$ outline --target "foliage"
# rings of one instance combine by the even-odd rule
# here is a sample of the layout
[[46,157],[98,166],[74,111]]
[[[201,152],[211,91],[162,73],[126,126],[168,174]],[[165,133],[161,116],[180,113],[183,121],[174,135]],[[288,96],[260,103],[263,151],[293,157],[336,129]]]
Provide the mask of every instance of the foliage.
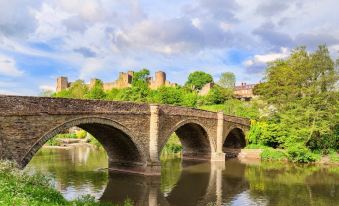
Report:
[[161,155],[165,155],[172,154],[180,153],[182,150],[182,146],[178,136],[174,133],[173,133],[168,140],[163,148],[161,152]]
[[86,99],[104,99],[106,96],[106,94],[103,89],[103,82],[100,80],[96,79],[93,86],[89,90],[84,96]]
[[194,72],[189,74],[188,79],[185,84],[185,86],[186,86],[193,89],[194,90],[201,90],[203,86],[209,83],[213,82],[213,79],[211,75],[206,73],[202,71],[196,71]]
[[264,160],[276,160],[278,161],[287,160],[287,156],[285,152],[284,151],[270,148],[265,148],[260,155],[261,159]]
[[102,203],[96,202],[94,198],[89,196],[72,201],[65,200],[63,196],[56,190],[52,186],[49,178],[42,174],[38,173],[28,174],[28,173],[18,169],[14,163],[6,161],[0,161],[0,186],[1,184],[0,193],[0,205],[30,205],[34,206],[45,205],[80,205],[94,205],[92,206],[101,205],[113,205],[109,203]]
[[77,80],[71,84],[70,88],[67,89],[60,92],[54,94],[53,96],[56,97],[73,98],[83,99],[87,93],[88,92],[88,88],[86,84],[85,84],[83,80]]
[[339,154],[335,151],[330,151],[329,155],[330,161],[331,162],[335,163],[339,163]]
[[295,145],[290,145],[287,150],[289,160],[294,162],[305,163],[314,162],[319,159],[319,157],[311,152],[308,148],[303,145],[299,144],[293,144]]
[[319,46],[318,50],[312,53],[308,53],[304,47],[296,48],[287,59],[274,61],[268,65],[265,82],[260,84],[256,87],[254,92],[271,105],[276,108],[275,114],[270,117],[272,119],[268,123],[268,127],[276,127],[276,138],[283,148],[295,143],[299,143],[313,150],[320,149],[339,149],[339,134],[338,130],[339,120],[338,104],[339,95],[337,87],[338,78],[338,68],[335,68],[334,63],[330,57],[328,50],[325,46]]
[[257,119],[259,116],[259,110],[255,102],[246,102],[235,99],[231,99],[226,101],[225,102],[224,104],[212,105],[203,105],[198,108],[210,111],[215,111],[215,112],[219,111],[223,111],[225,114],[248,118],[253,119]]
[[224,88],[233,89],[235,85],[236,79],[235,74],[232,72],[226,72],[222,73],[219,82],[218,80],[218,85],[219,85]]
[[59,140],[55,137],[54,137],[50,139],[49,139],[46,144],[50,146],[60,146],[60,141],[57,141]]
[[83,139],[87,136],[87,132],[84,130],[78,130],[80,131],[76,131],[76,137],[79,139]]
[[249,144],[247,145],[246,145],[245,149],[263,149],[270,148],[268,146],[257,144]]
[[160,87],[158,90],[154,91],[151,102],[152,101],[154,103],[169,104],[176,105],[181,105],[181,104],[183,97],[183,93],[181,89],[180,88],[172,87],[168,87],[162,86],[164,87]]
[[206,96],[201,97],[200,105],[207,105],[222,104],[226,101],[232,99],[233,97],[233,90],[228,88],[224,88],[218,85],[215,85],[209,92]]
[[286,133],[286,129],[279,124],[264,121],[262,122],[258,122],[252,119],[251,123],[251,127],[249,132],[248,133],[248,140],[250,144],[256,144],[263,145],[275,148],[277,148],[285,138],[288,134]]

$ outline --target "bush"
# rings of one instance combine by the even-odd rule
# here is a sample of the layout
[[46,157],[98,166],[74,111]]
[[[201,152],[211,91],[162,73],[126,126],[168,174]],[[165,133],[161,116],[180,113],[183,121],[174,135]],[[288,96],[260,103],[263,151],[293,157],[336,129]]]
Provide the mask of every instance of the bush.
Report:
[[260,155],[260,156],[262,160],[276,160],[280,161],[283,160],[287,160],[287,156],[285,152],[281,150],[278,150],[270,148],[265,148],[267,149],[264,149]]
[[293,162],[304,163],[314,162],[318,159],[317,155],[312,153],[309,149],[304,146],[300,144],[296,144],[288,147],[287,150],[289,160]]
[[329,154],[330,162],[337,163],[339,163],[339,154],[335,151],[330,151]]
[[172,137],[170,137],[162,150],[161,154],[164,155],[180,153],[182,150],[182,146],[178,136],[175,133],[170,136]]
[[270,147],[264,146],[266,145],[254,144],[249,144],[244,148],[247,149],[265,149]]
[[84,130],[80,130],[76,132],[76,134],[77,138],[82,139],[83,139],[87,136],[87,132]]

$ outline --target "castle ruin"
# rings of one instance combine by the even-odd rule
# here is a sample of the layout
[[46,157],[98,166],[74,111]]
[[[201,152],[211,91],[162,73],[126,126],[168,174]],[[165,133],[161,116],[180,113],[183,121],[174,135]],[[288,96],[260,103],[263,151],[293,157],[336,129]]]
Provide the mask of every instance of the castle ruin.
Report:
[[[113,89],[113,88],[120,89],[131,87],[134,74],[134,71],[128,71],[127,73],[125,72],[120,72],[117,80],[112,82],[107,82],[103,83],[103,89],[106,91]],[[157,71],[154,78],[150,77],[147,80],[150,89],[157,89],[162,86],[165,86],[174,87],[178,84],[172,83],[167,80],[166,79],[166,73],[162,71]],[[64,90],[68,88],[72,85],[72,82],[69,82],[67,77],[58,77],[57,79],[56,92],[59,92]],[[94,79],[91,79],[89,84],[86,85],[90,88],[94,86],[97,79],[93,78]]]

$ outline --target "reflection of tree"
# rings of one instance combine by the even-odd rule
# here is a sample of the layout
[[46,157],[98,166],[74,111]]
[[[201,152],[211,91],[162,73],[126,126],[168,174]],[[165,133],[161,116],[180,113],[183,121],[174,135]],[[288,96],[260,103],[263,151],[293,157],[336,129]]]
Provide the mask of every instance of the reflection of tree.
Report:
[[276,168],[272,167],[273,163],[263,163],[259,166],[247,166],[246,171],[246,178],[250,184],[250,194],[252,198],[257,199],[265,197],[269,201],[269,205],[333,205],[333,203],[339,201],[339,180],[338,175],[334,174],[332,175],[328,173],[327,169],[314,166],[305,166],[301,167],[284,163],[284,168],[279,163]]
[[164,195],[167,196],[167,195],[176,185],[176,184],[180,177],[181,173],[181,158],[174,158],[176,159],[166,160],[162,161],[161,164],[162,169],[161,172],[161,190]]
[[138,205],[147,205],[154,201],[159,205],[205,205],[209,203],[236,204],[246,203],[276,205],[332,205],[339,201],[339,176],[338,171],[332,168],[323,168],[315,166],[298,166],[282,162],[263,162],[257,165],[243,164],[235,160],[226,160],[224,167],[216,167],[211,163],[191,161],[183,161],[176,159],[167,160],[162,162],[162,177],[154,177],[117,173],[110,173],[109,178],[107,172],[99,169],[107,166],[107,156],[105,151],[96,151],[86,148],[69,150],[41,149],[29,164],[29,167],[51,175],[55,178],[56,184],[63,193],[83,191],[92,194],[100,194],[106,188],[100,201],[110,201],[116,203],[122,203],[126,198],[130,198]]

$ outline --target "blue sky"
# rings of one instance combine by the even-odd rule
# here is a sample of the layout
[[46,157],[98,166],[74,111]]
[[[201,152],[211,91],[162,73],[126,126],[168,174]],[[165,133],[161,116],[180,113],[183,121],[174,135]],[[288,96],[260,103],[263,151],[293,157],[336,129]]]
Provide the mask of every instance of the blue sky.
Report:
[[235,72],[238,83],[243,82],[254,83],[261,80],[267,62],[286,57],[295,46],[304,45],[310,50],[314,50],[318,44],[327,44],[333,58],[338,58],[339,44],[339,23],[338,4],[336,0],[287,0],[283,1],[257,0],[166,0],[159,1],[141,0],[32,0],[0,0],[0,94],[38,95],[42,89],[54,89],[57,76],[68,76],[71,81],[79,78],[88,81],[92,76],[107,81],[115,80],[119,71],[136,70],[147,68],[153,73],[158,70],[165,71],[169,80],[183,84],[191,71],[200,70],[211,73],[216,81],[222,72]]

